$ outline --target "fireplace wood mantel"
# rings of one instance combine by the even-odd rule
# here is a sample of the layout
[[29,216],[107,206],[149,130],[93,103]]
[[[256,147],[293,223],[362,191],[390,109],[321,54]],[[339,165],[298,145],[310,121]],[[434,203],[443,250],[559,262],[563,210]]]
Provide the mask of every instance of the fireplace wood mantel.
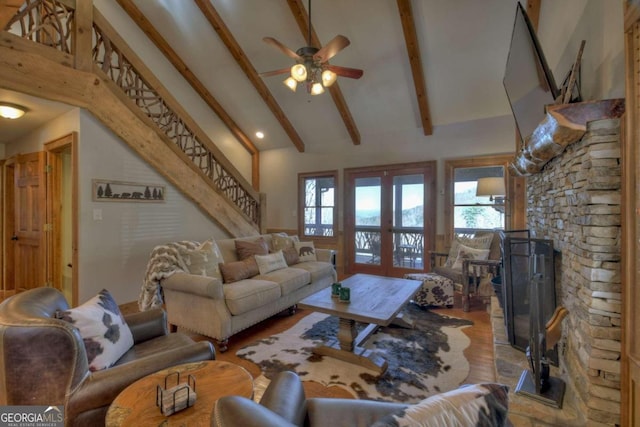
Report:
[[577,103],[554,105],[547,107],[546,117],[537,127],[531,135],[525,139],[525,146],[516,156],[509,169],[513,175],[522,176],[529,176],[539,172],[546,163],[563,152],[567,146],[580,140],[586,132],[586,126],[589,121],[618,118],[625,112],[625,99],[610,99],[608,100],[590,101]]

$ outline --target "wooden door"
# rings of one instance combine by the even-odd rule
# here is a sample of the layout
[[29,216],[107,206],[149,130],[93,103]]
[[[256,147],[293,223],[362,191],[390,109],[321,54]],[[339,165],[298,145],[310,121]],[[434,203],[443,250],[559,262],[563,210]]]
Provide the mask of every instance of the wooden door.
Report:
[[426,266],[425,255],[433,249],[435,232],[435,163],[431,162],[413,164],[393,165],[349,169],[345,171],[345,244],[349,273],[365,273],[395,277],[401,277],[406,273],[424,271]]
[[15,166],[14,189],[14,231],[11,239],[15,261],[15,290],[18,292],[46,285],[46,259],[45,255],[46,243],[45,239],[46,199],[45,170],[45,152],[40,152],[16,156]]
[[622,298],[623,302],[621,395],[622,396],[621,425],[628,426],[640,426],[640,312],[637,308],[640,304],[640,291],[637,286],[640,281],[640,237],[639,233],[640,227],[640,151],[637,147],[640,142],[640,68],[640,1],[635,0],[628,3],[625,14],[626,108],[623,126],[622,150],[621,154],[622,160],[622,251]]

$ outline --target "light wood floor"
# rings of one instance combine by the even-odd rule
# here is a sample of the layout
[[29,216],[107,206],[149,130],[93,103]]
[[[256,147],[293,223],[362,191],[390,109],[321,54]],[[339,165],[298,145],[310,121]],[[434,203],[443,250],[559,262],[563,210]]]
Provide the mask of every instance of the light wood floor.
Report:
[[[484,305],[478,298],[472,298],[471,310],[466,313],[462,311],[460,295],[456,293],[454,307],[450,309],[446,308],[438,308],[433,310],[439,313],[473,321],[475,325],[463,329],[464,333],[470,338],[471,344],[465,351],[465,355],[470,365],[470,372],[464,383],[494,382],[495,378],[492,331],[489,314]],[[275,316],[235,335],[230,338],[228,351],[222,353],[216,350],[216,359],[228,361],[242,366],[249,371],[255,379],[261,374],[258,366],[250,362],[235,356],[236,352],[244,346],[258,339],[276,334],[288,329],[294,325],[303,317],[311,313],[310,310],[299,309],[297,313],[292,316],[285,314]],[[308,397],[352,397],[345,391],[336,387],[327,388],[318,384],[312,384],[305,382],[305,390]],[[190,334],[195,340],[208,340],[208,338],[200,335]]]

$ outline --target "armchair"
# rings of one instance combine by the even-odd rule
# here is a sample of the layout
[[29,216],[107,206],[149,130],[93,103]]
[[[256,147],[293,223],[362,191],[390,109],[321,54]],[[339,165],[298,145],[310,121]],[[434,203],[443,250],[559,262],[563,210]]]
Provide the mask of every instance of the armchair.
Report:
[[133,335],[134,346],[118,360],[113,367],[94,372],[89,371],[86,349],[78,329],[68,322],[56,318],[56,313],[70,309],[61,292],[51,288],[37,288],[14,295],[0,305],[0,374],[0,405],[64,405],[65,426],[104,426],[106,412],[117,395],[132,382],[159,370],[179,364],[216,358],[213,346],[208,342],[195,342],[186,335],[179,333],[168,334],[166,314],[161,308],[124,317]]
[[281,372],[275,377],[267,388],[259,404],[240,396],[226,396],[217,401],[213,410],[211,425],[217,427],[251,426],[256,427],[330,427],[347,426],[352,427],[404,425],[437,426],[474,426],[478,425],[499,427],[512,425],[508,419],[508,387],[501,384],[489,383],[462,386],[457,389],[434,395],[415,404],[409,405],[377,401],[331,398],[316,398],[306,399],[300,378],[294,372]]
[[[430,271],[453,280],[462,291],[462,297],[463,311],[468,312],[470,304],[470,298],[471,294],[478,295],[479,287],[483,280],[491,276],[495,277],[500,274],[501,259],[500,240],[499,232],[490,232],[494,235],[490,242],[488,260],[464,259],[460,269],[452,268],[452,262],[447,262],[451,257],[455,258],[458,254],[453,254],[449,252],[430,252]],[[486,236],[486,233],[478,232],[474,237]],[[468,242],[472,237],[464,237]]]

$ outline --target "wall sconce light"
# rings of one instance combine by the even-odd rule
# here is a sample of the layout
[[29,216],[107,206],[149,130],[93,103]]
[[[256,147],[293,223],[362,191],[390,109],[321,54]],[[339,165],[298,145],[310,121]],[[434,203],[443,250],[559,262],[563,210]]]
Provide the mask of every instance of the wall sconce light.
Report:
[[26,112],[26,108],[15,104],[0,102],[0,117],[7,119],[17,119],[23,116]]

